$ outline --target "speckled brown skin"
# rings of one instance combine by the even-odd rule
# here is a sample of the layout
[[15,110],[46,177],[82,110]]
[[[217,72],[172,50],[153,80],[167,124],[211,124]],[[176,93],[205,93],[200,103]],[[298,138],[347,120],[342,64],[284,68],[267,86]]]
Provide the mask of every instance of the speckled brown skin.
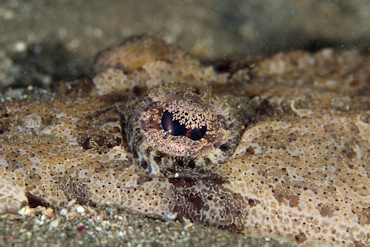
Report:
[[[31,200],[62,207],[74,199],[81,203],[108,203],[134,210],[147,215],[167,219],[188,220],[253,236],[270,237],[308,246],[323,245],[369,246],[370,226],[370,180],[369,176],[370,152],[370,79],[370,58],[349,50],[335,54],[330,50],[324,50],[315,54],[296,52],[281,54],[254,63],[232,74],[227,74],[227,82],[213,84],[212,94],[208,94],[205,99],[211,102],[214,95],[235,104],[235,112],[242,114],[241,124],[245,129],[233,154],[221,163],[217,163],[217,176],[198,177],[196,172],[184,177],[159,177],[145,174],[141,168],[136,166],[138,157],[127,151],[134,146],[128,126],[137,124],[135,116],[141,112],[140,104],[146,105],[145,96],[158,89],[144,93],[138,92],[143,98],[136,98],[125,90],[99,96],[99,86],[81,94],[81,83],[71,84],[67,92],[70,96],[76,93],[81,96],[41,102],[1,102],[0,209],[4,212],[14,212]],[[42,119],[37,135],[24,125],[24,119],[34,113]],[[131,83],[132,73],[136,73],[137,78],[144,78],[149,71],[141,68],[149,64],[144,64],[136,70],[126,73],[121,83]],[[183,79],[190,84],[195,85],[196,77]],[[201,66],[195,68],[193,63],[188,70],[203,71]],[[175,88],[182,84],[173,84]]]

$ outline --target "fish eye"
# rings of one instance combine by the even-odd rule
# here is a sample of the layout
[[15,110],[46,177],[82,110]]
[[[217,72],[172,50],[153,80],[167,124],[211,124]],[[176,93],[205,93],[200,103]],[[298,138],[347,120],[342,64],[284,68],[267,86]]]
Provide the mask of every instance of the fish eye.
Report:
[[234,151],[240,138],[241,131],[240,122],[234,110],[226,101],[209,93],[203,94],[194,88],[173,83],[159,86],[150,90],[141,98],[132,111],[128,119],[127,136],[129,150],[133,153],[138,171],[150,176],[166,177],[185,176],[206,176],[216,172],[214,164],[220,163],[226,160]]

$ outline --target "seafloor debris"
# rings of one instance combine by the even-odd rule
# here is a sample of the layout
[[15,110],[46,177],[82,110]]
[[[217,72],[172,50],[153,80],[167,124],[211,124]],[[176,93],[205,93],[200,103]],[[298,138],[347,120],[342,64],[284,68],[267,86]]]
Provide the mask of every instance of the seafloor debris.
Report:
[[[181,51],[166,45],[158,38],[144,37],[130,40],[99,55],[95,67],[98,74],[93,79],[70,83],[59,88],[59,92],[65,94],[63,98],[42,102],[22,101],[1,103],[0,176],[1,187],[0,208],[3,212],[17,212],[26,200],[33,204],[64,207],[72,200],[80,204],[91,203],[108,203],[140,212],[144,214],[165,219],[189,220],[254,236],[271,237],[305,245],[318,244],[357,246],[369,245],[370,219],[370,58],[355,51],[344,51],[335,53],[329,48],[314,54],[303,52],[281,53],[267,59],[251,63],[243,62],[240,70],[218,74],[212,67],[204,67]],[[215,164],[217,172],[210,177],[148,176],[137,172],[135,165],[140,157],[129,151],[126,134],[128,121],[141,121],[128,117],[143,91],[171,81],[189,84],[202,89],[212,84],[214,94],[235,107],[245,129],[234,154],[225,163]],[[34,113],[42,119],[37,135],[24,131],[21,119]],[[171,84],[175,86],[186,88],[183,84]],[[157,152],[152,148],[147,152]]]

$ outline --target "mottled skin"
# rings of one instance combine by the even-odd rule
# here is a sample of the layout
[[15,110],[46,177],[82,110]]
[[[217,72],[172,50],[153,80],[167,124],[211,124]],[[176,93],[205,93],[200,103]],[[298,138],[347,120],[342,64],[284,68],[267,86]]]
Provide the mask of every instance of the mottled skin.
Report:
[[[152,216],[167,219],[189,220],[253,236],[270,237],[304,245],[330,245],[369,246],[370,228],[370,112],[370,58],[353,52],[334,54],[328,49],[315,54],[299,52],[278,55],[255,63],[240,63],[240,69],[231,73],[217,74],[208,67],[202,67],[187,56],[161,56],[137,57],[137,47],[130,53],[131,42],[144,42],[147,50],[151,41],[166,52],[181,52],[173,48],[164,48],[158,39],[142,38],[110,49],[108,54],[124,54],[125,59],[118,59],[120,63],[133,61],[133,66],[114,66],[116,60],[105,63],[99,73],[86,88],[86,80],[58,89],[70,97],[42,102],[2,102],[1,107],[0,208],[2,212],[17,212],[21,206],[30,201],[62,207],[74,199],[81,203],[110,203]],[[142,92],[156,85],[170,82],[178,78],[179,82],[200,86],[199,93],[207,103],[219,97],[226,106],[218,112],[225,116],[241,116],[240,121],[230,117],[227,129],[237,137],[238,145],[230,145],[225,157],[216,162],[201,162],[188,174],[178,165],[159,174],[148,172],[138,165],[145,154],[129,152],[143,144],[131,136],[138,123],[136,116],[143,116],[138,110],[147,96],[156,91]],[[30,114],[35,114],[43,120],[35,132],[23,124]],[[183,83],[158,88],[184,93]],[[115,92],[106,92],[110,81],[115,85],[128,84]],[[199,169],[202,165],[215,167],[210,174],[204,175]],[[185,72],[187,67],[197,75],[189,78]],[[207,84],[213,85],[212,94],[204,91]],[[152,152],[144,158],[151,162],[156,156]],[[231,122],[238,122],[239,129],[232,130]],[[220,135],[222,143],[233,135]],[[205,152],[206,156],[211,155],[216,149]],[[199,157],[192,153],[194,161]],[[164,159],[175,160],[167,155]],[[238,132],[243,132],[239,141]],[[162,80],[157,80],[162,72]]]

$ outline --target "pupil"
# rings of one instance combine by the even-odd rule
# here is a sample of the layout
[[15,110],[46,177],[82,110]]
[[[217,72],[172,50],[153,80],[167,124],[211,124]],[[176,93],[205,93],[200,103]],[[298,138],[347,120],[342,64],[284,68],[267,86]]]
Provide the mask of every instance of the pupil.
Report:
[[162,119],[162,126],[166,133],[167,133],[174,136],[185,136],[193,140],[200,140],[205,134],[207,129],[206,126],[201,127],[201,128],[188,129],[184,126],[186,125],[181,125],[178,120],[172,120],[173,118],[173,114],[167,111],[166,110],[163,114]]
[[162,126],[166,133],[167,133],[174,136],[183,136],[185,135],[187,130],[184,125],[180,125],[179,121],[177,120],[172,121],[173,115],[167,111],[165,111],[162,117]]
[[186,135],[189,138],[193,140],[199,140],[205,135],[206,131],[206,126],[203,126],[203,127],[199,129],[200,128],[191,129],[187,130]]

